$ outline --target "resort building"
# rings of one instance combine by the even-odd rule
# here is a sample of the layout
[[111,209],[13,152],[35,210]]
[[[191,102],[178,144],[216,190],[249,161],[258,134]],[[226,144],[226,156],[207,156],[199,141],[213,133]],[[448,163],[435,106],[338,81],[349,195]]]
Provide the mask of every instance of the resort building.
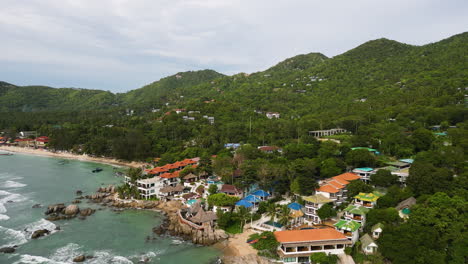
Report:
[[280,118],[280,113],[276,112],[267,112],[266,115],[266,117],[270,119],[275,118]]
[[310,254],[322,252],[329,254],[344,254],[344,248],[352,243],[343,233],[331,228],[327,228],[325,229],[290,230],[284,231],[278,231],[274,232],[274,235],[280,244],[277,251],[281,261],[284,263],[306,263],[310,262]]
[[322,181],[320,183],[320,187],[316,190],[316,194],[320,194],[327,198],[331,200],[336,204],[340,204],[347,199],[347,191],[346,187],[351,181],[359,179],[361,177],[353,173],[344,173]]
[[365,167],[361,168],[356,168],[352,170],[352,172],[360,176],[362,181],[366,182],[364,183],[369,183],[370,181],[370,176],[375,173],[373,168]]
[[381,194],[377,192],[372,192],[374,193],[359,193],[358,195],[354,196],[354,205],[359,206],[363,206],[367,208],[373,208],[376,206],[377,202],[378,199],[382,196]]
[[372,237],[367,234],[365,234],[360,238],[361,246],[362,251],[366,254],[373,254],[377,252],[378,246],[372,238]]
[[201,205],[200,201],[198,201],[187,209],[183,209],[179,211],[179,218],[181,222],[193,228],[193,229],[202,230],[207,229],[213,227],[216,220],[217,220],[217,216],[215,212],[211,211],[205,211]]
[[334,225],[336,229],[337,230],[342,233],[350,240],[351,240],[353,245],[359,238],[359,229],[361,228],[361,224],[353,220],[340,220]]
[[315,195],[304,197],[302,198],[305,202],[305,222],[312,224],[321,224],[321,220],[317,213],[317,212],[324,204],[332,202],[332,200],[328,198],[321,194],[315,194]]
[[345,133],[349,132],[345,129],[337,128],[333,129],[325,130],[309,131],[309,135],[315,137],[329,136],[337,134]]
[[[188,167],[193,167],[197,166],[198,158],[193,159],[187,159],[170,164],[168,164],[151,169],[145,170],[143,174],[145,178],[136,180],[136,186],[142,199],[159,198],[168,199],[173,196],[179,195],[184,191],[184,187],[181,183],[180,175],[180,171]],[[133,185],[129,176],[125,176],[125,182],[130,185]],[[188,177],[190,174],[185,176],[189,181],[192,176]]]
[[394,175],[398,176],[398,180],[400,184],[404,186],[409,175],[409,167],[401,168],[402,169],[392,166],[385,166],[387,167],[378,168],[372,171],[371,174],[371,175],[377,173],[378,170],[380,170],[384,169],[390,171],[392,175]]
[[384,225],[382,223],[378,223],[376,224],[371,228],[372,236],[374,239],[378,239],[383,231]]
[[344,216],[345,220],[349,220],[349,221],[353,220],[361,224],[361,227],[364,227],[366,218],[366,214],[368,213],[370,209],[363,206],[349,205],[348,207],[344,209]]
[[241,198],[242,198],[243,195],[243,191],[235,186],[234,185],[224,184],[223,184],[219,192],[222,193],[224,193],[231,196],[235,196]]
[[289,204],[286,206],[290,209],[291,225],[292,226],[298,227],[299,226],[304,222],[304,216],[303,207],[301,204],[294,202]]

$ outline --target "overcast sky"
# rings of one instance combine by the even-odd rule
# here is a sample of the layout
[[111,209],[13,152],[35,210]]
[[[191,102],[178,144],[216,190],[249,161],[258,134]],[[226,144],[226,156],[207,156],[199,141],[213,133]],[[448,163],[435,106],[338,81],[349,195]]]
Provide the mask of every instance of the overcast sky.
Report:
[[437,41],[468,30],[468,0],[344,0],[340,1],[330,0],[132,0],[1,0],[0,19],[0,80],[20,85],[40,84],[57,87],[77,87],[108,90],[121,92],[137,88],[166,76],[182,71],[204,69],[209,68],[225,74],[261,71],[293,55],[319,51],[329,57],[340,54],[369,40],[384,37],[409,44],[420,45]]

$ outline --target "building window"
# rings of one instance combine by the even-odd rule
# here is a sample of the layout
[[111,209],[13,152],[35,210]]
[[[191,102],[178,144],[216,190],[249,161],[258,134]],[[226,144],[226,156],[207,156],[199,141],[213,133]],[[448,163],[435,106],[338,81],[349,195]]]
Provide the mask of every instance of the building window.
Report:
[[283,258],[283,262],[287,263],[290,262],[296,262],[296,258],[294,257],[291,257],[287,258]]
[[344,245],[343,244],[339,244],[338,243],[337,248],[340,249],[344,248]]

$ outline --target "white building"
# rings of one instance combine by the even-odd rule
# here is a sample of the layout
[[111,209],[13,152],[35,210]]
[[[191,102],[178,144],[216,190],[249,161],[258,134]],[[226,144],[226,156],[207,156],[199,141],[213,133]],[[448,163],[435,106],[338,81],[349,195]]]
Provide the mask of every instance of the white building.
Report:
[[280,118],[280,113],[276,112],[267,112],[266,115],[266,117],[270,119],[275,118]]
[[364,183],[369,183],[370,181],[370,176],[375,173],[373,168],[363,167],[365,168],[356,168],[352,170],[352,172],[360,176],[362,181],[366,182]]
[[361,228],[361,224],[353,220],[341,220],[334,224],[334,225],[336,229],[337,230],[344,234],[349,240],[351,240],[353,245],[359,238],[359,229]]
[[374,225],[371,230],[372,234],[372,236],[374,239],[378,239],[383,231],[384,225],[382,223],[378,223]]
[[327,228],[325,229],[290,230],[282,231],[277,231],[273,233],[280,244],[277,252],[280,258],[283,263],[306,263],[310,262],[310,254],[322,252],[329,254],[344,254],[345,247],[353,243],[342,233],[332,228]]
[[326,197],[321,194],[315,194],[315,195],[304,197],[302,199],[306,201],[305,206],[304,218],[305,222],[312,224],[321,224],[321,220],[317,213],[318,209],[320,209],[324,204],[332,202],[333,201]]
[[360,238],[361,243],[361,247],[362,251],[366,254],[373,254],[377,252],[378,246],[372,238],[367,233]]

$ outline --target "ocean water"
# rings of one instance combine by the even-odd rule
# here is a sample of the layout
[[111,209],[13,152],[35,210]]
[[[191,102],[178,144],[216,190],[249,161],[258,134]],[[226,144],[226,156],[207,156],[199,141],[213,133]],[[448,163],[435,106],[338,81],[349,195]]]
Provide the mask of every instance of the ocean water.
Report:
[[[152,228],[162,222],[162,216],[156,212],[141,210],[130,210],[115,212],[108,208],[93,204],[88,204],[83,198],[80,208],[91,207],[97,209],[96,213],[84,220],[76,219],[52,222],[45,220],[44,213],[48,204],[63,203],[69,204],[76,198],[75,190],[82,190],[84,195],[94,193],[98,187],[121,183],[122,179],[114,175],[114,167],[100,164],[76,161],[68,161],[52,158],[16,154],[12,156],[0,156],[0,247],[18,245],[15,254],[0,254],[0,264],[16,263],[72,263],[73,258],[80,255],[94,256],[84,263],[105,263],[160,263],[174,264],[183,263],[198,264],[215,262],[220,252],[212,248],[198,246],[173,237],[159,236],[152,233]],[[31,233],[39,229],[47,229],[52,231],[51,235],[35,240],[30,239]],[[96,166],[105,169],[99,173],[91,173]],[[35,204],[42,204],[43,208],[31,208]],[[57,225],[60,231],[55,231]]]

